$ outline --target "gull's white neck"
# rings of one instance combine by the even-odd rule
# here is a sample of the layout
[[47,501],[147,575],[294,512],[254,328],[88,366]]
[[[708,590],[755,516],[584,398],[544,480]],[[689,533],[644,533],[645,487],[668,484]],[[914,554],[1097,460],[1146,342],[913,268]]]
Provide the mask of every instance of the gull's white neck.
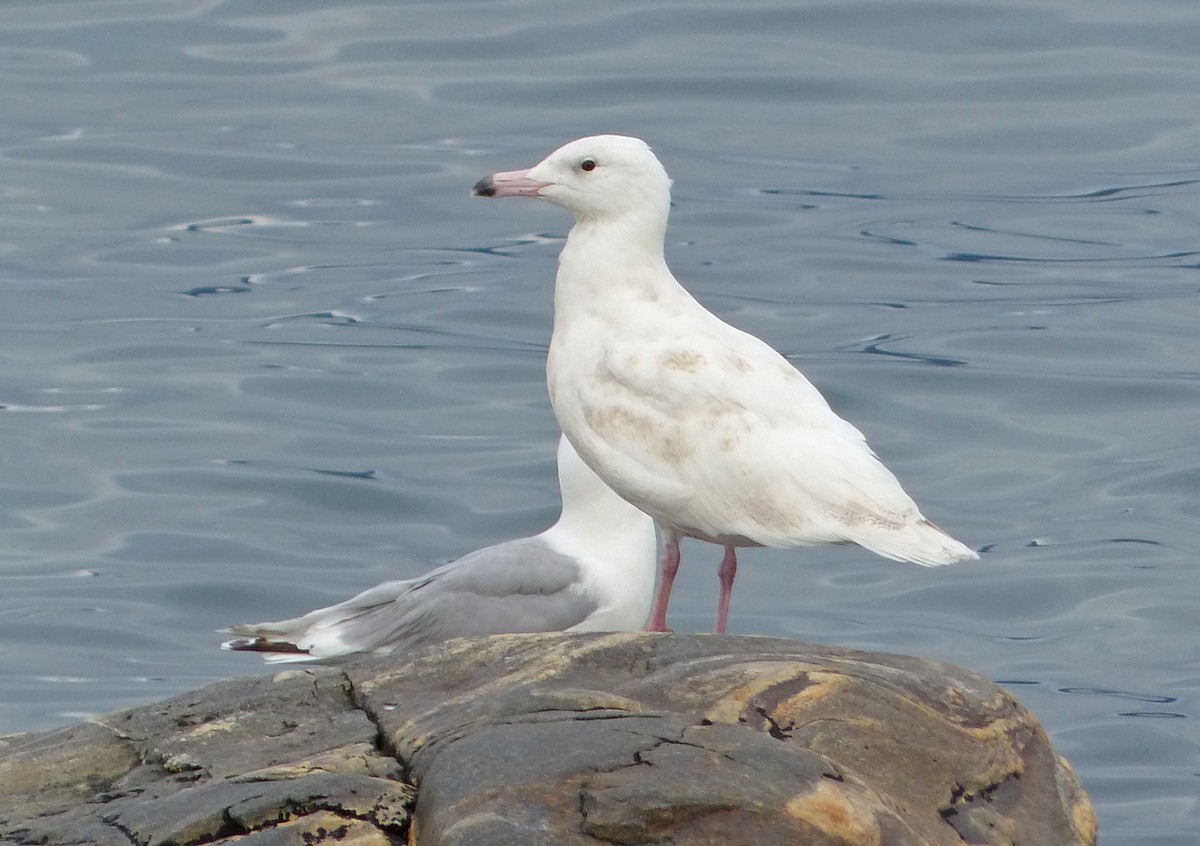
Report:
[[545,536],[561,549],[590,560],[613,561],[615,566],[630,566],[630,562],[645,557],[640,553],[647,537],[651,538],[650,556],[653,557],[653,522],[643,513],[622,499],[594,475],[583,484],[562,485],[563,506],[560,517],[556,524],[545,532]]
[[555,289],[555,328],[584,312],[596,314],[627,312],[632,301],[661,303],[683,296],[691,299],[672,277],[665,263],[664,244],[666,225],[666,209],[649,208],[637,213],[629,213],[613,218],[580,218],[571,230],[560,256]]
[[632,629],[642,626],[648,613],[655,580],[656,537],[652,519],[616,495],[577,456],[571,455],[574,467],[560,468],[560,485],[563,505],[560,520],[540,536],[554,550],[576,559],[582,568],[582,590],[597,602],[597,608],[583,627],[590,630]]

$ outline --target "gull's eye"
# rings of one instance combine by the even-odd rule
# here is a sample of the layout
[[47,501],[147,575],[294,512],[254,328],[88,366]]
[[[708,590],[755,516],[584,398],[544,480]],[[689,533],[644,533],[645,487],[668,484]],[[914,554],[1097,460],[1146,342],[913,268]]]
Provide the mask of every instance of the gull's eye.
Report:
[[585,172],[590,172],[595,170],[597,163],[591,158],[583,160],[580,164],[580,169]]

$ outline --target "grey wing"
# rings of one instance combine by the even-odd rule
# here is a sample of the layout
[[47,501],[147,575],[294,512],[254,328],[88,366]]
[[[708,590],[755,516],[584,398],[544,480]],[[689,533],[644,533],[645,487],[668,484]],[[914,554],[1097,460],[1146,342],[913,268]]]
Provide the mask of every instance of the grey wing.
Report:
[[538,538],[524,538],[477,551],[413,580],[384,583],[340,604],[280,623],[233,627],[228,631],[252,640],[230,642],[229,648],[294,654],[316,658],[356,652],[386,652],[417,647],[461,636],[565,630],[584,621],[599,605],[582,590],[580,565],[573,559],[552,550]]
[[435,570],[417,581],[388,607],[381,607],[362,619],[362,625],[374,627],[375,649],[417,646],[462,636],[523,632],[562,631],[583,622],[599,605],[582,590],[582,569],[576,560],[552,550],[539,538],[524,538],[480,550]]

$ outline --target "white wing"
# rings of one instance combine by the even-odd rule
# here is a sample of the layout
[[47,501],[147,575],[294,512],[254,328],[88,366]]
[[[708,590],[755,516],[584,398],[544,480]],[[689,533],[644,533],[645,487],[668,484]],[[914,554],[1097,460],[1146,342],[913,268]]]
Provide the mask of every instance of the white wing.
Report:
[[928,523],[891,473],[872,452],[859,430],[835,414],[814,386],[773,349],[755,337],[725,324],[698,306],[681,328],[685,333],[625,342],[613,338],[596,354],[587,393],[565,387],[555,406],[565,405],[581,442],[574,444],[585,458],[614,471],[610,484],[665,525],[709,541],[786,546],[851,540],[888,557],[935,564],[973,554]]

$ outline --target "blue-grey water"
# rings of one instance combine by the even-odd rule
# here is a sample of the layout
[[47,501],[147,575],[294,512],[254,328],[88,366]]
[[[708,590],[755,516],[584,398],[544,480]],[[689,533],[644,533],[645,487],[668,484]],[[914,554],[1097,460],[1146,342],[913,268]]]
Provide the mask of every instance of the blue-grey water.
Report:
[[[228,675],[265,672],[256,657],[218,652],[220,625],[294,615],[389,578],[410,576],[479,546],[542,529],[557,513],[552,453],[557,432],[542,383],[555,259],[570,220],[548,204],[471,200],[468,187],[487,172],[527,165],[575,136],[610,130],[646,137],[677,181],[667,254],[678,276],[712,311],[780,348],[862,430],[930,517],[985,554],[979,563],[930,570],[881,560],[856,549],[752,550],[743,555],[730,629],[930,656],[966,665],[1002,682],[1037,714],[1096,802],[1104,843],[1184,846],[1200,839],[1200,531],[1200,7],[1193,0],[724,2],[489,0],[420,3],[388,0],[5,0],[0,15],[0,732],[39,729],[155,699]],[[711,628],[718,549],[687,545],[670,621],[681,632]]]

